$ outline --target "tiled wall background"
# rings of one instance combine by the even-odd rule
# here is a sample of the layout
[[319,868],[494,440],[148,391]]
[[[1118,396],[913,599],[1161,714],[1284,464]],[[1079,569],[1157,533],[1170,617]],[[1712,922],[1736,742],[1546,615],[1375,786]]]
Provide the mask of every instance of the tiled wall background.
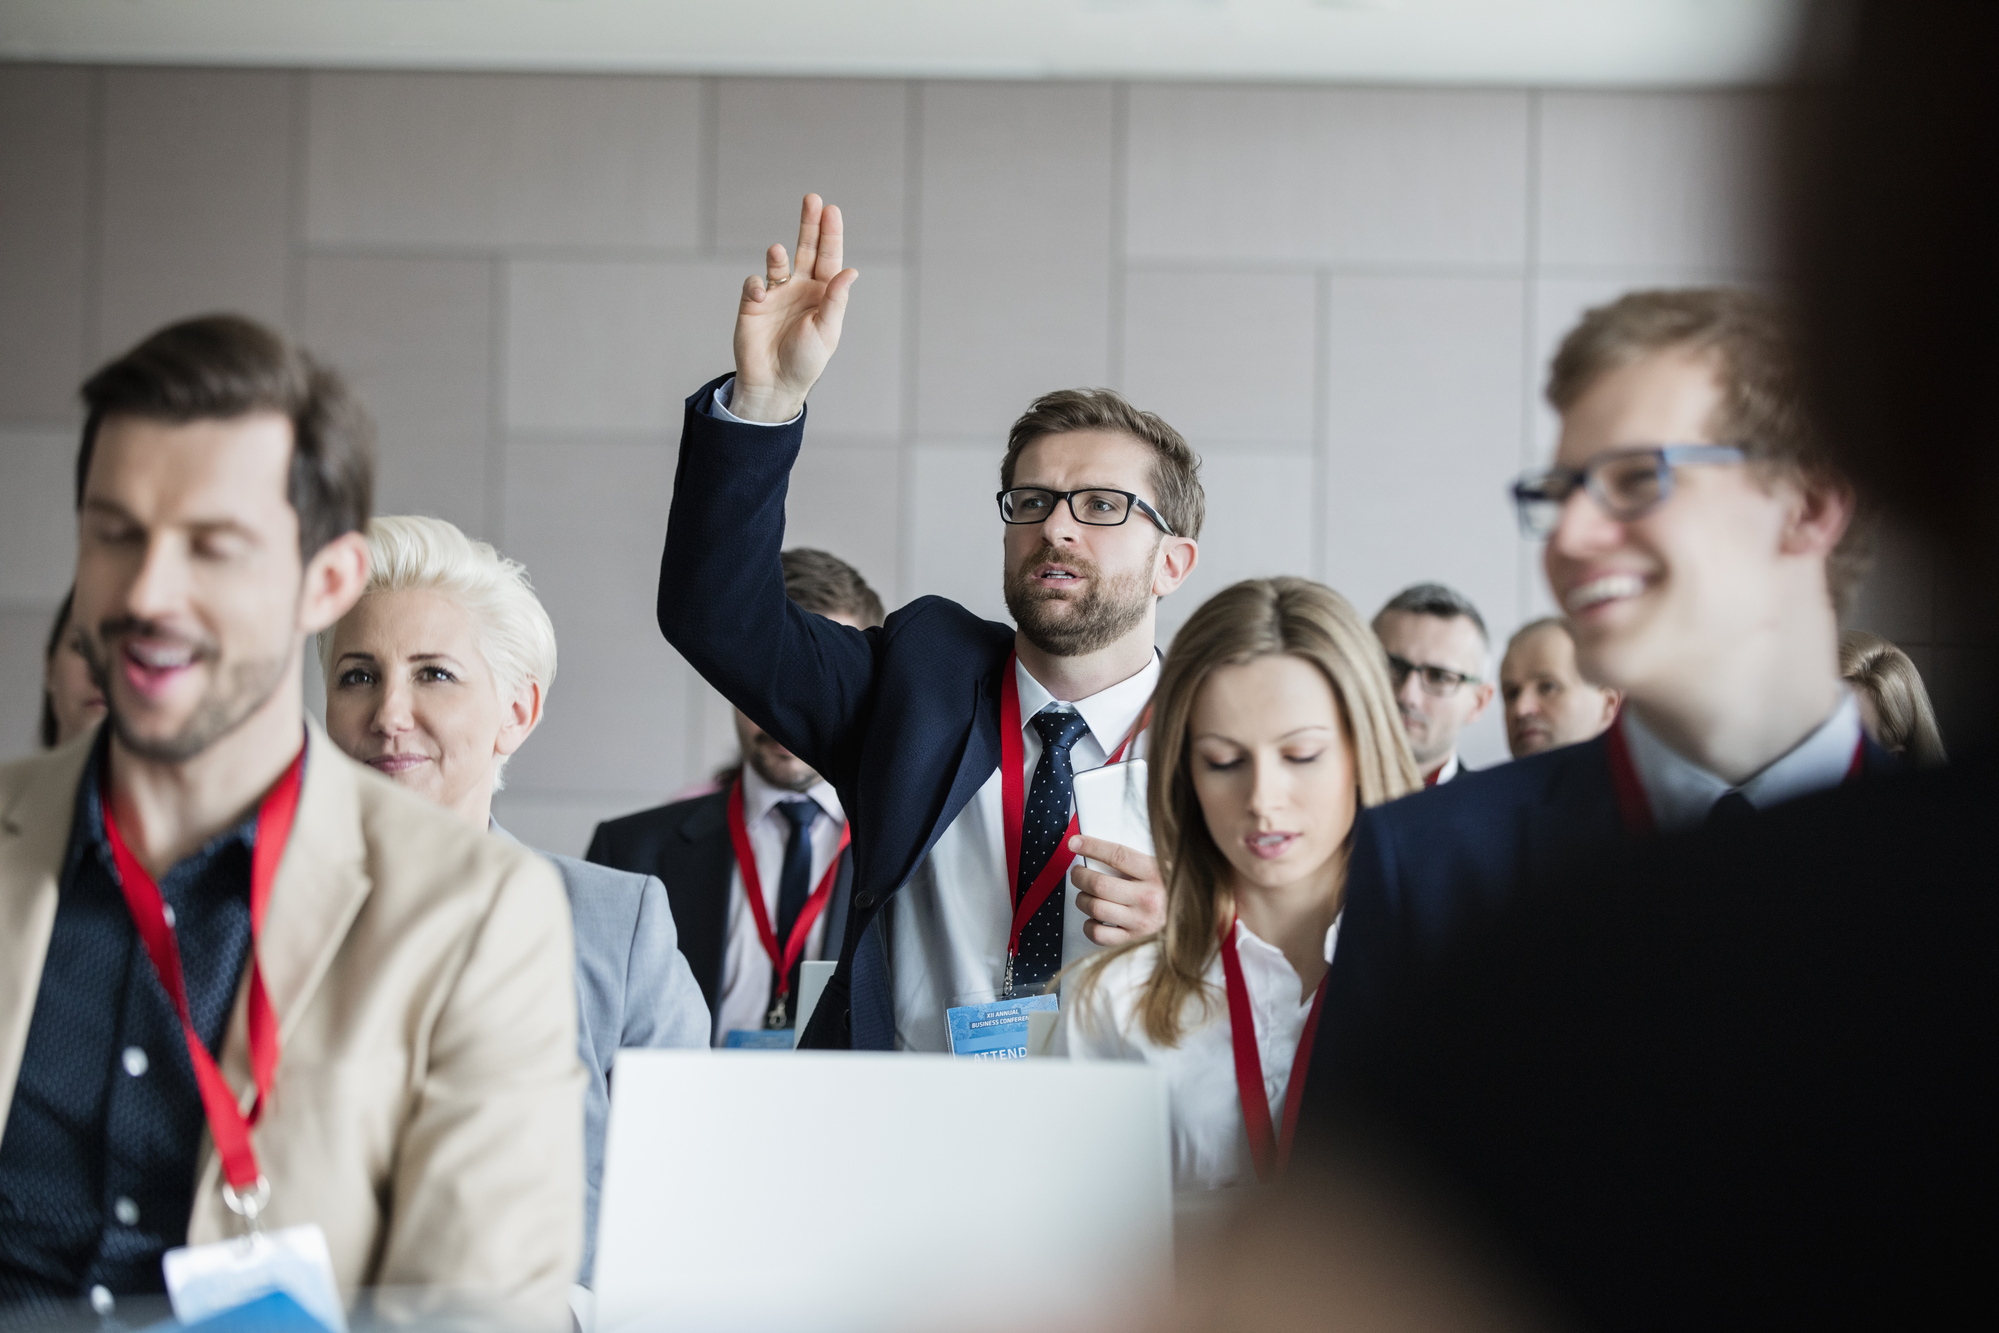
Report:
[[[660,639],[651,613],[683,395],[727,366],[734,293],[769,241],[791,241],[799,194],[815,188],[844,206],[859,283],[843,348],[813,401],[812,431],[791,495],[791,541],[826,546],[858,564],[892,606],[921,593],[945,593],[1002,618],[993,488],[1004,428],[1035,393],[1061,385],[1112,384],[1180,426],[1205,456],[1210,518],[1199,572],[1164,608],[1168,633],[1203,596],[1242,576],[1297,571],[1327,579],[1368,612],[1406,582],[1438,577],[1469,592],[1500,633],[1546,609],[1534,553],[1515,536],[1503,486],[1553,438],[1537,387],[1547,353],[1580,309],[1633,285],[1765,278],[1755,170],[1770,108],[1760,94],[311,73],[13,66],[0,70],[0,757],[30,747],[42,639],[70,572],[74,388],[90,366],[172,317],[231,307],[284,327],[358,379],[382,427],[381,511],[440,513],[527,563],[558,626],[562,665],[545,725],[511,767],[500,816],[531,842],[575,853],[598,818],[656,802],[730,756],[727,710]],[[1894,542],[1858,617],[1908,644],[1937,685],[1947,719],[1967,651],[1935,608],[1929,564]],[[1467,746],[1474,763],[1504,756],[1495,718]]]

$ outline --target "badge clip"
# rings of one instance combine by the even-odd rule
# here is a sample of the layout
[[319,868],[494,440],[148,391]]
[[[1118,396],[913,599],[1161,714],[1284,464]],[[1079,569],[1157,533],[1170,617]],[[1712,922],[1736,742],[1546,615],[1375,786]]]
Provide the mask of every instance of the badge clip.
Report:
[[270,1198],[270,1185],[267,1177],[260,1172],[255,1182],[247,1192],[240,1192],[225,1178],[221,1188],[222,1199],[230,1211],[245,1219],[251,1234],[261,1233],[260,1216],[267,1206]]

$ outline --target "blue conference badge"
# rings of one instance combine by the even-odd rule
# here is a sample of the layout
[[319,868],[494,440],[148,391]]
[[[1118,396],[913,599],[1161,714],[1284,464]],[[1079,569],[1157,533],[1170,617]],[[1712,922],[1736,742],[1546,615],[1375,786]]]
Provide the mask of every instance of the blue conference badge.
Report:
[[726,1032],[724,1049],[750,1049],[793,1050],[795,1041],[794,1031],[788,1028],[779,1030],[765,1029],[747,1030],[733,1029]]
[[1028,1052],[1029,1014],[1038,1011],[1057,1011],[1059,1000],[1055,994],[1044,995],[947,1009],[947,1016],[952,1053],[958,1057],[986,1060],[1005,1060],[1026,1058]]

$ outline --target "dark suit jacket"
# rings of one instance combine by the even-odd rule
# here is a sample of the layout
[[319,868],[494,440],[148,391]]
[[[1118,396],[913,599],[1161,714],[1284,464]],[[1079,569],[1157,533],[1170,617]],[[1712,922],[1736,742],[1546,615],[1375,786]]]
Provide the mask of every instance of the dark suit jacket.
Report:
[[713,687],[834,785],[851,822],[854,889],[836,973],[803,1036],[803,1046],[893,1049],[893,995],[878,913],[999,763],[999,691],[1015,632],[941,597],[921,597],[894,613],[878,629],[856,630],[800,609],[785,596],[780,558],[789,473],[803,438],[803,421],[779,428],[725,422],[704,411],[722,378],[688,398],[659,588],[658,619],[665,637]]
[[[712,1015],[717,1012],[727,940],[728,912],[734,853],[727,825],[728,788],[720,791],[606,821],[596,828],[585,859],[594,863],[658,877],[664,885],[681,947]],[[852,893],[853,867],[851,849],[843,853],[827,911],[825,937],[830,952],[843,938]]]
[[1801,798],[1736,825],[1622,845],[1591,865],[1524,888],[1478,932],[1453,943],[1402,1006],[1368,1020],[1343,1084],[1301,1119],[1300,1150],[1372,1136],[1412,1159],[1413,1174],[1448,1197],[1453,1222],[1497,1246],[1577,1329],[1949,1327],[1989,1300],[1994,1169],[1990,1089],[1999,1083],[1999,890],[1999,757],[1989,753],[1944,770],[1893,774]]
[[[1477,933],[1528,884],[1557,877],[1596,862],[1627,841],[1611,775],[1607,738],[1602,737],[1499,765],[1362,812],[1356,824],[1336,951],[1304,1098],[1310,1103],[1339,1080],[1349,1033],[1377,1017],[1460,937]],[[1893,770],[1894,760],[1870,741],[1865,744],[1863,773],[1871,778]]]

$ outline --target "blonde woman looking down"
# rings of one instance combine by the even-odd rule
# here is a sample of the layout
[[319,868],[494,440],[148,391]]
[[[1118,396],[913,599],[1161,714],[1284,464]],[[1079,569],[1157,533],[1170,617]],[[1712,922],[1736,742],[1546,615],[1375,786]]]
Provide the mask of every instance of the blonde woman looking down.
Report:
[[1167,872],[1167,924],[1159,935],[1107,950],[1084,964],[1063,1006],[1059,1043],[1072,1058],[1140,1060],[1160,1067],[1168,1085],[1176,1188],[1210,1188],[1272,1179],[1282,1168],[1295,1115],[1294,1074],[1309,1057],[1309,1032],[1335,944],[1350,833],[1359,810],[1420,788],[1378,640],[1340,594],[1306,579],[1276,578],[1239,583],[1210,599],[1182,627],[1164,664],[1156,696],[1148,800],[1155,840]]
[[[539,724],[556,670],[555,630],[521,566],[439,518],[378,517],[368,526],[369,578],[360,600],[319,642],[327,686],[327,733],[345,753],[484,830],[509,837],[492,819],[491,806],[504,766]],[[708,1008],[682,955],[664,889],[658,878],[597,866],[571,857],[542,853],[562,873],[574,926],[579,1053],[590,1076],[585,1096],[586,1222],[582,1283],[590,1283],[612,1064],[621,1047],[706,1047],[709,1024]]]

